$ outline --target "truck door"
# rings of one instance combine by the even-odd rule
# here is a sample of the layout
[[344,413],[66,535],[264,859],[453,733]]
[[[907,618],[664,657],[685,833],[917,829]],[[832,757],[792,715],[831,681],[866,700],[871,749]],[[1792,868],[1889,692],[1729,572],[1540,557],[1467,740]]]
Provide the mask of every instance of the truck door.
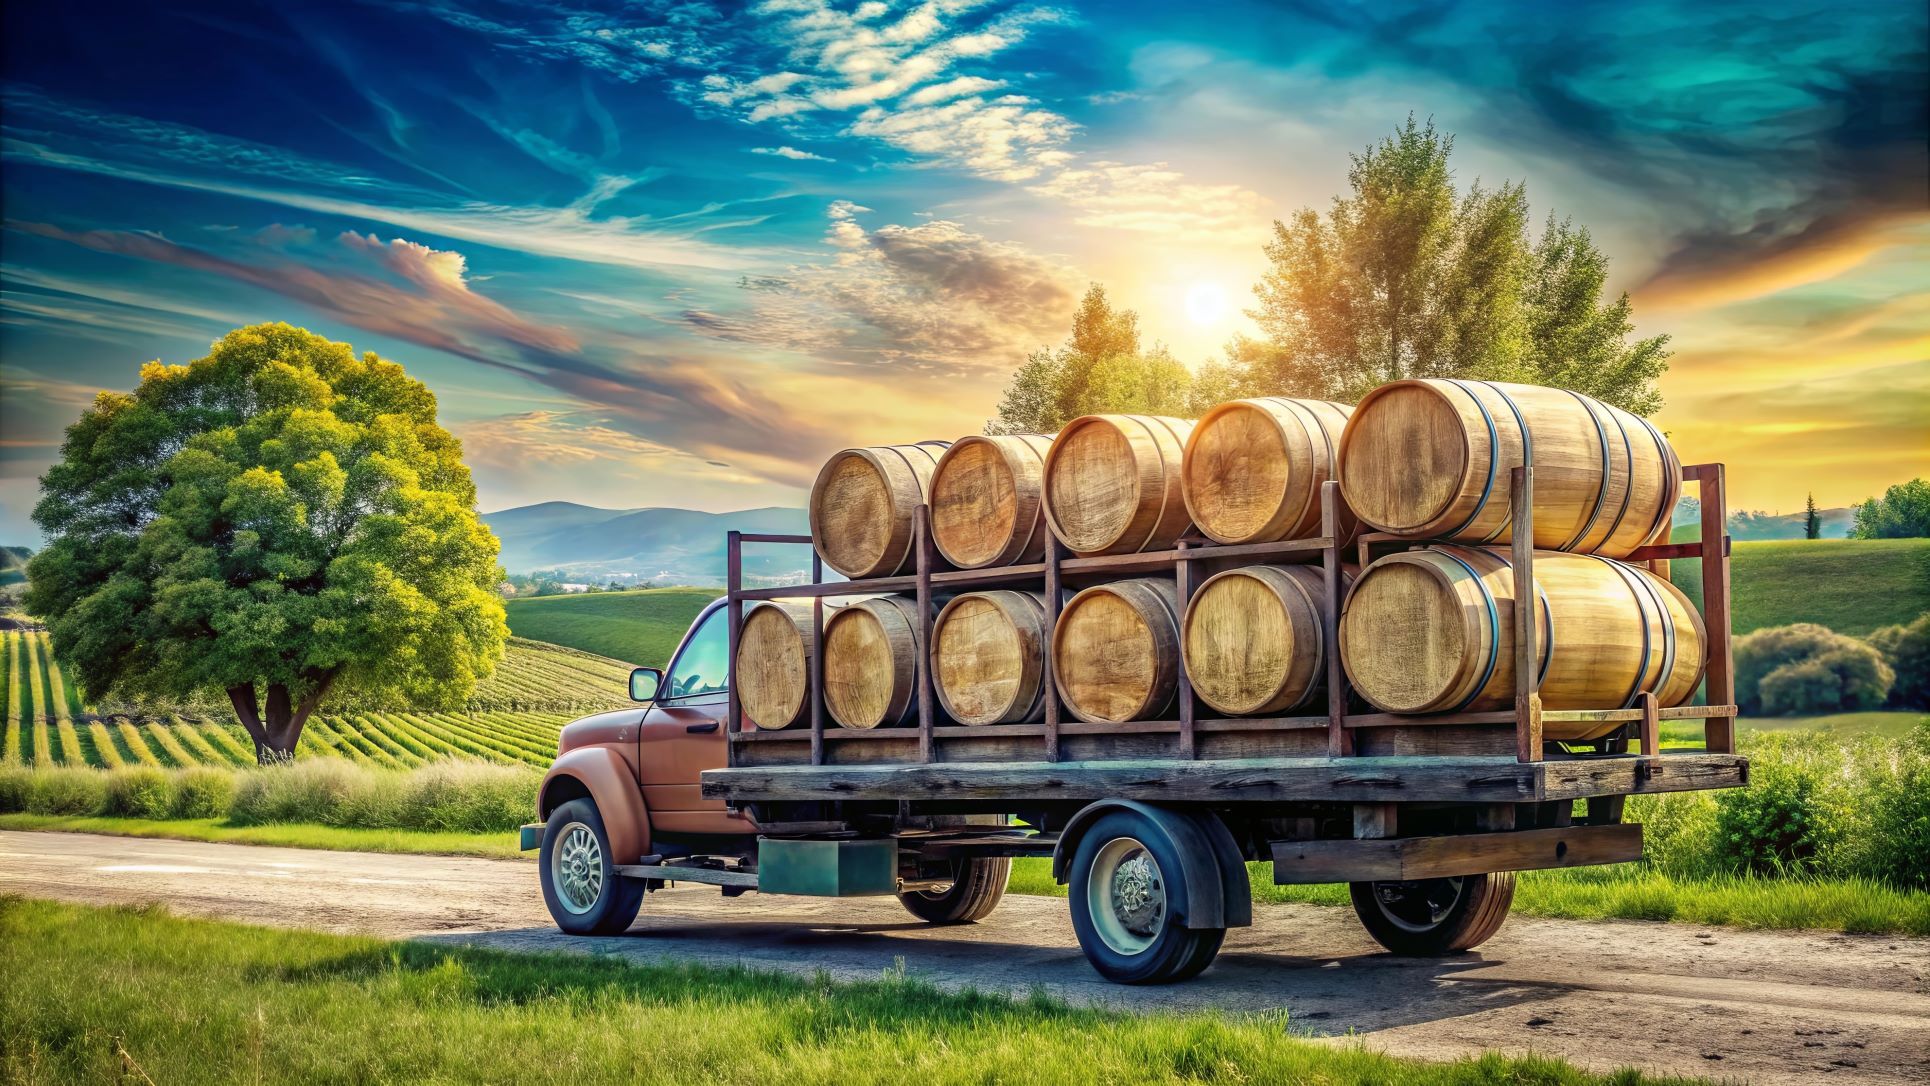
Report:
[[667,670],[660,694],[647,711],[640,729],[639,764],[641,785],[653,830],[658,833],[711,834],[742,834],[752,832],[751,825],[739,815],[727,813],[723,802],[701,798],[699,776],[705,769],[722,768],[727,762],[724,722],[728,707],[728,616],[720,601],[701,615]]

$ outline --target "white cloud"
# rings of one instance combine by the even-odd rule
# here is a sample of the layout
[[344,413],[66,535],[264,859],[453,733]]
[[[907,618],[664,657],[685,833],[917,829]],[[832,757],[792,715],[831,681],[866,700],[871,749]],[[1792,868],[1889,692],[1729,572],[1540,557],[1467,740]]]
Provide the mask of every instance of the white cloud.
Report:
[[751,148],[749,153],[778,157],[798,161],[834,162],[828,157],[786,146],[768,147]]

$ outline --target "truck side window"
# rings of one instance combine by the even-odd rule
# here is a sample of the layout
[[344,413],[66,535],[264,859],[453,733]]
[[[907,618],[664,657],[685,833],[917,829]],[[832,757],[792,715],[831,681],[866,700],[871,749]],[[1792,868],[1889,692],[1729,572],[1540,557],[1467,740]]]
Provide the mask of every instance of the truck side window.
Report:
[[677,698],[726,691],[728,682],[728,617],[726,609],[720,608],[711,614],[687,640],[668,673],[663,697]]

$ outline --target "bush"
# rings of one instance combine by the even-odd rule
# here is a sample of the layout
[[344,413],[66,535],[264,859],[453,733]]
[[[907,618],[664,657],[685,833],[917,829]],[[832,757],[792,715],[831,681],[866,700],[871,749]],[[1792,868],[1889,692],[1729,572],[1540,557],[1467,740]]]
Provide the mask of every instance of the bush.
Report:
[[[1780,714],[1841,711],[1877,707],[1888,694],[1892,676],[1888,666],[1870,645],[1809,622],[1755,631],[1736,640],[1734,650],[1737,697],[1743,712]],[[1772,690],[1775,694],[1774,709],[1769,701]]]
[[211,767],[196,767],[180,771],[176,776],[174,801],[170,816],[179,819],[200,819],[224,817],[228,814],[235,798],[236,788],[235,773],[230,770]]
[[239,825],[296,822],[377,828],[398,827],[402,791],[397,774],[368,769],[340,759],[308,759],[247,770],[239,773],[229,819]]
[[1781,666],[1762,679],[1758,688],[1762,711],[1773,716],[1857,711],[1881,707],[1889,694],[1894,675],[1874,648],[1845,639],[1846,643],[1809,659]]
[[1885,627],[1873,632],[1867,639],[1870,645],[1881,653],[1894,675],[1889,701],[1891,705],[1902,708],[1930,709],[1930,612],[1926,612],[1910,624]]
[[413,770],[408,776],[402,815],[404,824],[419,829],[477,833],[510,831],[535,818],[535,796],[543,774],[536,770],[476,762],[441,761]]
[[98,814],[107,802],[107,787],[104,773],[99,770],[81,767],[37,767],[30,772],[24,810],[29,813],[47,815],[88,816]]
[[1857,761],[1851,775],[1859,786],[1848,809],[1853,822],[1840,866],[1844,871],[1905,888],[1930,890],[1930,721],[1922,721],[1907,736],[1897,742],[1867,741],[1857,744]]
[[1760,873],[1791,873],[1815,868],[1818,856],[1830,842],[1827,809],[1821,797],[1826,775],[1818,757],[1827,741],[1803,735],[1771,735],[1752,745],[1750,782],[1748,787],[1717,792],[1714,849],[1718,860],[1726,867]]
[[32,775],[30,770],[20,765],[0,764],[0,813],[17,813],[26,811],[27,798],[31,788]]
[[158,768],[141,766],[130,766],[101,772],[105,777],[105,801],[100,811],[104,815],[146,819],[164,819],[170,817],[175,801],[175,783],[168,773]]

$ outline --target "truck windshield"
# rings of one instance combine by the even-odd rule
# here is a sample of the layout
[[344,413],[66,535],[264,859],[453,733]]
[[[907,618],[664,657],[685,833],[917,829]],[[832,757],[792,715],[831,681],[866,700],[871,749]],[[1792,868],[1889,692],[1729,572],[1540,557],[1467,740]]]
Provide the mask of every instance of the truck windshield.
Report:
[[663,697],[674,698],[721,692],[727,689],[728,669],[728,619],[726,609],[720,608],[709,615],[685,643],[668,673]]

